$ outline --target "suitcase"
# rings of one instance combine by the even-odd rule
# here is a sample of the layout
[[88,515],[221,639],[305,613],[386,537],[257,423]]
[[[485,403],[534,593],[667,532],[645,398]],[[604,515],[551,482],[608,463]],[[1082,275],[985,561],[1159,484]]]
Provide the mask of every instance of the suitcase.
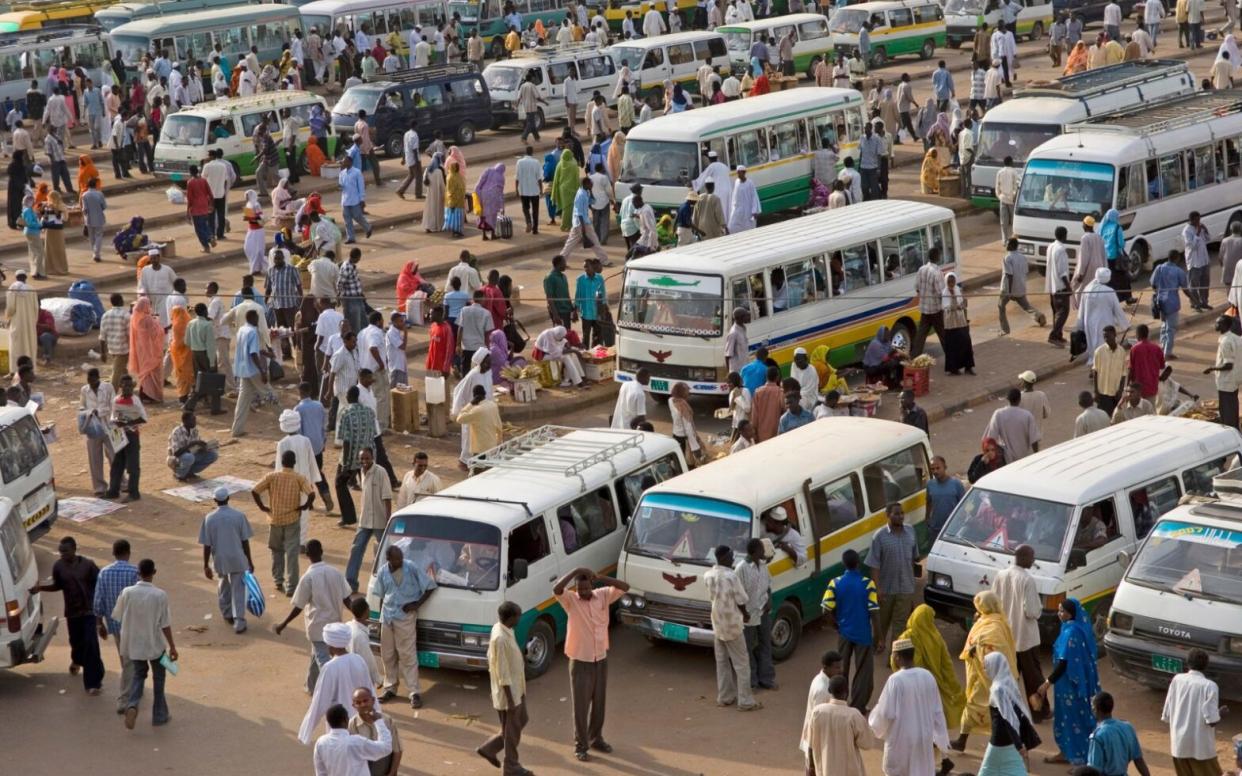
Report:
[[513,235],[513,220],[508,216],[500,213],[496,220],[496,236],[503,239],[512,239]]
[[215,395],[223,395],[225,391],[225,374],[218,372],[199,372],[196,376],[195,389],[195,393],[202,397],[209,397]]

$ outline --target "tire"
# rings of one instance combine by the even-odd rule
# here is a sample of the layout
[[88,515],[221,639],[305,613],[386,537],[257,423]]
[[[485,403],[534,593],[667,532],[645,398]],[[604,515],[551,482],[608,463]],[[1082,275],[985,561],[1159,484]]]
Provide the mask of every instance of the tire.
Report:
[[772,656],[774,661],[781,662],[792,656],[800,640],[802,628],[802,617],[797,604],[792,601],[785,601],[777,611],[773,619],[772,628]]
[[1035,41],[1039,40],[1043,37],[1044,31],[1044,26],[1042,21],[1037,21],[1033,26],[1028,40]]
[[397,158],[403,156],[403,138],[394,132],[388,138],[384,144],[384,151],[387,156],[391,158]]
[[230,161],[230,164],[233,170],[234,176],[234,184],[231,188],[238,189],[243,187],[241,171],[236,162]]
[[933,39],[926,39],[919,53],[920,59],[925,60],[931,59],[935,52],[935,45]]
[[546,620],[540,620],[533,624],[528,633],[525,646],[525,671],[527,679],[532,679],[540,676],[548,670],[555,654],[556,639],[554,630]]
[[1131,279],[1136,278],[1141,274],[1146,260],[1146,246],[1142,243],[1136,243],[1129,253],[1127,259],[1127,271]]
[[473,142],[475,138],[476,132],[474,125],[468,121],[464,121],[459,126],[455,134],[456,141],[458,145],[467,145]]
[[546,118],[542,108],[537,108],[536,127],[537,131],[542,131],[544,129],[546,122]]
[[903,321],[895,324],[892,329],[891,334],[891,340],[893,348],[908,350],[912,344],[914,332],[909,323]]
[[871,68],[878,68],[886,65],[888,61],[886,50],[882,47],[878,47],[871,53]]

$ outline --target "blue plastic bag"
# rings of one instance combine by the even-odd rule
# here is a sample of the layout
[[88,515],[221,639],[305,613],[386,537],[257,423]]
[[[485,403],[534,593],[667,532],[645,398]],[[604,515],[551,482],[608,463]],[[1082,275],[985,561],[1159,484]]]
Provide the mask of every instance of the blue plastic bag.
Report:
[[90,303],[95,313],[91,328],[97,328],[104,312],[104,306],[93,284],[88,280],[78,280],[71,285],[68,292],[69,298]]
[[249,613],[256,617],[260,617],[264,614],[265,608],[265,598],[256,577],[251,572],[247,571],[244,575],[244,582],[246,589],[246,606]]

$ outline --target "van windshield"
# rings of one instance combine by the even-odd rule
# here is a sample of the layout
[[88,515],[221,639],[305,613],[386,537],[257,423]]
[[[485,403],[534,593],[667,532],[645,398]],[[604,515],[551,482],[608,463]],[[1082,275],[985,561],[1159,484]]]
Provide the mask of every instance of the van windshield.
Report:
[[205,144],[205,137],[206,119],[202,117],[173,114],[166,120],[161,131],[159,142],[170,145],[191,146],[200,146]]
[[488,67],[483,74],[484,79],[490,91],[512,92],[517,90],[525,71],[516,68],[508,67]]
[[725,31],[723,35],[725,39],[727,49],[732,52],[749,52],[751,45],[751,33],[747,30],[742,31]]
[[1104,213],[1112,207],[1114,187],[1114,168],[1109,164],[1047,159],[1035,159],[1028,162],[1021,181],[1016,210],[1019,215],[1063,220],[1078,221],[1087,215]]
[[1131,582],[1186,596],[1234,602],[1242,600],[1242,532],[1167,519],[1157,524],[1129,569],[1126,579]]
[[43,436],[33,416],[26,415],[0,431],[0,479],[4,484],[8,484],[27,474],[47,458],[48,452]]
[[672,494],[653,494],[643,498],[631,523],[626,542],[626,549],[629,553],[706,566],[715,565],[714,551],[720,544],[729,545],[740,557],[751,537],[752,511],[736,504],[701,497]]
[[625,183],[639,183],[651,185],[687,187],[699,174],[699,150],[696,144],[691,142],[672,142],[652,140],[628,140],[623,152],[621,173],[618,180]]
[[441,587],[481,590],[497,590],[500,578],[500,533],[498,527],[475,521],[443,516],[421,515],[397,515],[392,520],[378,556],[381,564],[388,547],[394,544],[401,548],[406,558],[413,560],[431,575]]
[[371,88],[351,88],[342,95],[333,108],[333,114],[355,116],[359,110],[366,110],[369,116],[374,114],[382,90]]
[[682,273],[633,269],[626,272],[620,310],[619,326],[624,329],[708,337],[719,336],[722,332],[723,282],[720,276],[696,275]]
[[1001,164],[1006,156],[1012,157],[1016,165],[1023,165],[1031,152],[1048,140],[1060,134],[1060,127],[1056,124],[1044,124],[989,122],[985,121],[981,126],[978,143],[979,153],[977,161]]
[[869,12],[864,10],[844,8],[834,14],[829,23],[830,32],[840,34],[857,34],[865,21],[869,19]]
[[645,50],[637,47],[617,46],[611,46],[610,50],[617,70],[620,70],[624,63],[628,62],[632,70],[636,70],[640,68],[644,59]]
[[989,552],[1012,554],[1020,545],[1027,544],[1033,547],[1037,560],[1059,563],[1066,534],[1074,509],[1071,505],[977,488],[971,489],[950,517],[939,538],[956,543],[976,547]]
[[985,3],[981,0],[948,0],[944,7],[944,12],[945,16],[978,16],[984,14],[984,7]]

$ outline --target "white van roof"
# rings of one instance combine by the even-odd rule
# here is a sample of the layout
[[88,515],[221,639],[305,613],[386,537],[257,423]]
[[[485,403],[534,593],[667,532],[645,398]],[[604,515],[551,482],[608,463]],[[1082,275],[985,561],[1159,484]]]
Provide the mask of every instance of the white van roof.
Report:
[[931,5],[940,5],[934,0],[877,0],[873,2],[855,3],[842,7],[851,11],[862,10],[870,13],[907,8],[916,8]]
[[581,494],[606,485],[618,476],[678,451],[680,446],[671,437],[654,433],[600,428],[584,429],[544,426],[507,442],[481,455],[495,459],[496,466],[449,487],[434,496],[425,497],[395,514],[406,515],[430,514],[454,516],[495,525],[504,532]]
[[208,117],[227,115],[258,109],[277,110],[293,105],[317,103],[327,105],[320,95],[305,91],[284,90],[284,91],[269,92],[202,103],[195,106],[178,111],[177,115]]
[[714,29],[718,32],[732,32],[742,30],[750,31],[759,29],[766,30],[780,26],[794,25],[814,21],[820,21],[827,24],[827,20],[822,14],[814,13],[795,13],[721,25]]
[[774,122],[788,114],[822,111],[849,105],[861,105],[862,97],[858,91],[844,88],[807,86],[704,107],[695,110],[655,117],[636,126],[627,134],[627,140],[687,141],[694,142],[738,129],[742,124],[753,128],[755,117],[763,117]]
[[18,421],[22,417],[31,414],[25,407],[18,407],[0,406],[0,428],[7,427]]
[[858,417],[833,417],[821,419],[685,473],[648,489],[645,494],[668,493],[699,495],[744,505],[758,504],[765,505],[785,495],[800,491],[806,479],[806,469],[789,465],[796,460],[824,462],[844,472],[927,440],[927,435],[915,427],[891,421]]
[[722,37],[720,33],[713,30],[696,30],[651,37],[638,38],[620,41],[608,47],[605,51],[618,48],[631,48],[650,49],[661,46],[697,41]]
[[1242,435],[1237,430],[1211,422],[1150,414],[1048,448],[1004,466],[980,479],[974,487],[1067,504],[1090,503],[1127,486],[1147,481],[1193,462],[1239,452],[1242,448]]

